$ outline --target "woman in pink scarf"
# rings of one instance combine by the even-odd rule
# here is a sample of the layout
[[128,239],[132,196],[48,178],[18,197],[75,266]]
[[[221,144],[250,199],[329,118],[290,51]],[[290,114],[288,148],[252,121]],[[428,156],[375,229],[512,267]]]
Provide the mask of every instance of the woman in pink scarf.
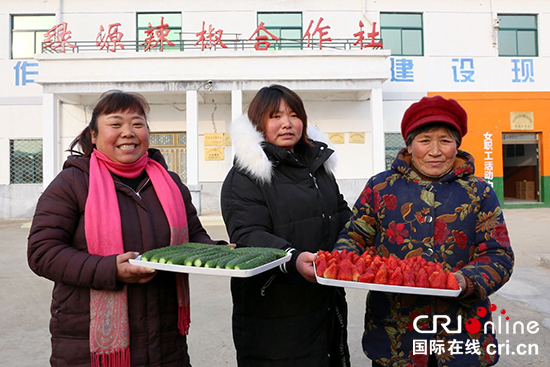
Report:
[[62,170],[45,191],[38,202],[28,242],[28,263],[35,273],[54,281],[50,328],[52,336],[52,354],[50,360],[52,366],[190,366],[186,338],[190,322],[189,301],[189,285],[187,276],[132,265],[127,261],[151,249],[187,242],[218,243],[210,238],[200,223],[188,189],[174,172],[167,171],[163,157],[157,149],[149,149],[148,104],[140,94],[110,91],[103,94],[94,109],[90,124],[72,143],[69,150],[75,155],[69,156]]

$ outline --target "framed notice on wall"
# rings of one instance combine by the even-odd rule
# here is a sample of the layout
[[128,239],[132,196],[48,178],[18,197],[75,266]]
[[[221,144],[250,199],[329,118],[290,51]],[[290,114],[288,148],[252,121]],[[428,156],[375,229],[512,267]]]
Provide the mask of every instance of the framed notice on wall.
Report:
[[205,161],[225,160],[224,159],[224,148],[223,147],[219,148],[205,148]]
[[329,140],[334,144],[344,144],[345,140],[344,135],[344,133],[329,133],[328,136]]
[[222,133],[205,133],[204,136],[204,145],[207,146],[223,146],[224,144],[224,134]]
[[534,130],[534,112],[511,112],[510,114],[511,130]]
[[363,144],[365,143],[365,133],[363,132],[350,132],[349,135],[349,141],[350,143]]

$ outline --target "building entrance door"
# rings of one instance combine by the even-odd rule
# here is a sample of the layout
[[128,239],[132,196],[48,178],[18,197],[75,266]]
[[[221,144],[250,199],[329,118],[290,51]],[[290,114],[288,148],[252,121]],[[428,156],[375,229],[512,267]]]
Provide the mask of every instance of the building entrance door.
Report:
[[504,192],[504,204],[525,203],[534,203],[540,201],[540,170],[539,147],[539,133],[503,133],[503,170]]

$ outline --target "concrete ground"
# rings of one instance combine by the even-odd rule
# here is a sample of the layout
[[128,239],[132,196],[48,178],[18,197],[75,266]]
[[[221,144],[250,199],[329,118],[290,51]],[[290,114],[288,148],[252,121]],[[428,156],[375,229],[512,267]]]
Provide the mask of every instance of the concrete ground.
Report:
[[[506,209],[504,212],[516,257],[516,265],[511,281],[490,298],[498,308],[497,314],[504,309],[509,317],[509,332],[505,330],[506,321],[502,316],[503,327],[497,337],[503,345],[499,366],[550,366],[550,241],[546,229],[550,229],[550,209]],[[49,365],[50,344],[48,326],[52,282],[37,276],[29,270],[26,259],[26,242],[30,220],[0,221],[0,279],[2,288],[0,302],[0,366],[13,367],[37,367]],[[212,276],[191,276],[192,321],[189,342],[191,361],[195,367],[236,366],[231,330],[231,300],[229,288],[229,278]],[[349,319],[349,341],[353,366],[370,366],[370,362],[363,354],[360,342],[363,329],[363,316],[366,291],[348,289]],[[205,213],[201,218],[210,235],[216,239],[228,239],[219,213]],[[532,321],[538,323],[538,331],[534,334],[512,330],[513,323],[526,325]],[[532,353],[521,356],[518,352],[528,352],[530,347]],[[536,346],[538,353],[533,353]]]

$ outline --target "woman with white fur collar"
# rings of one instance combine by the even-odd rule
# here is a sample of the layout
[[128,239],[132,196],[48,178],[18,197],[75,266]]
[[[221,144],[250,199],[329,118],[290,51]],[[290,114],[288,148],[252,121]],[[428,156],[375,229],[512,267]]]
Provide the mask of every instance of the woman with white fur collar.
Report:
[[333,174],[335,160],[334,151],[321,141],[323,134],[316,129],[307,126],[307,116],[301,98],[285,86],[271,85],[260,90],[251,102],[248,111],[248,118],[242,117],[233,122],[232,137],[235,150],[235,164],[224,181],[221,197],[222,212],[231,241],[239,246],[271,247],[284,249],[292,254],[292,260],[277,269],[248,278],[232,278],[231,285],[233,304],[233,334],[239,366],[349,366],[349,355],[347,341],[347,306],[343,289],[322,286],[305,280],[296,269],[296,258],[313,256],[319,250],[331,250],[339,232],[352,213],[340,192]]

